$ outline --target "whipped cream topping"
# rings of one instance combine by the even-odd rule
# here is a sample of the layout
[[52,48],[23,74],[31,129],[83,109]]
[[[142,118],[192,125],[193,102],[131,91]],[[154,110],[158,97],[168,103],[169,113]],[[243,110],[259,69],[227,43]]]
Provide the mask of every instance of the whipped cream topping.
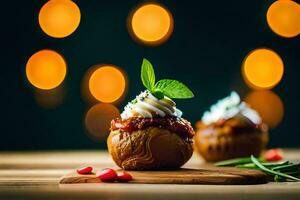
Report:
[[234,92],[231,92],[230,96],[226,97],[225,98],[220,100],[215,104],[211,106],[210,111],[206,111],[203,116],[201,121],[205,124],[209,124],[211,123],[216,122],[221,119],[229,119],[235,117],[246,118],[248,119],[255,124],[259,124],[263,121],[262,120],[259,114],[254,110],[249,107],[246,103],[242,101],[237,93],[233,91]]
[[165,96],[161,99],[158,99],[147,90],[144,90],[146,91],[140,93],[134,100],[130,102],[125,106],[124,110],[121,114],[121,118],[124,120],[133,117],[138,117],[151,118],[157,116],[161,117],[170,116],[182,117],[182,113],[178,108],[177,110],[175,102],[171,99]]

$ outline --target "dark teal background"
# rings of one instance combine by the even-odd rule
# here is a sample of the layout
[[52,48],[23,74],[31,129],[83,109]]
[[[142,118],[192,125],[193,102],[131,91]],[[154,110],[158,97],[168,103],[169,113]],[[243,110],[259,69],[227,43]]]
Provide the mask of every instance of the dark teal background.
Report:
[[[143,57],[148,58],[155,67],[158,78],[170,78],[177,79],[187,84],[194,92],[196,96],[193,100],[177,100],[178,107],[184,111],[184,117],[188,119],[193,123],[201,118],[203,112],[218,99],[228,95],[231,90],[235,89],[243,96],[248,90],[242,80],[240,71],[242,61],[249,51],[261,47],[271,48],[281,56],[285,64],[284,78],[274,90],[281,98],[285,106],[285,115],[281,124],[270,132],[270,146],[300,147],[299,115],[300,41],[300,36],[290,39],[284,39],[274,34],[267,25],[265,17],[267,9],[273,1],[252,0],[238,1],[176,1],[168,0],[162,2],[173,13],[174,21],[174,31],[170,39],[163,45],[156,47],[149,47],[141,45],[132,40],[126,28],[126,19],[128,14],[140,1],[124,1],[76,0],[77,5],[81,8],[81,22],[79,28],[71,36],[61,39],[52,38],[43,33],[38,24],[38,11],[46,1],[21,0],[23,1],[1,1],[1,70],[0,74],[1,100],[1,129],[0,150],[61,149],[105,148],[104,142],[95,142],[86,135],[83,123],[84,114],[90,106],[82,99],[80,90],[82,78],[87,69],[97,63],[111,63],[121,67],[126,71],[129,78],[129,84],[128,93],[124,101],[117,105],[120,109],[139,92],[143,89],[140,79],[140,65]],[[28,83],[25,76],[25,66],[28,58],[35,52],[45,48],[56,50],[64,56],[68,64],[68,72],[64,85],[66,95],[64,103],[55,109],[45,109],[36,104],[33,94],[33,89]]]

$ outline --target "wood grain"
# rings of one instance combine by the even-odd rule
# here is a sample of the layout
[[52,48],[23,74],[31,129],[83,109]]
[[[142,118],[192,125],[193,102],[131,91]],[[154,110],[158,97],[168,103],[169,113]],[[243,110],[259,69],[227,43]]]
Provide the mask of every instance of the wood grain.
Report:
[[[257,170],[219,167],[210,167],[212,168],[192,169],[182,169],[171,171],[127,171],[133,176],[133,180],[129,183],[157,184],[202,184],[225,185],[241,185],[260,184],[267,183],[267,175]],[[63,176],[60,180],[60,184],[92,183],[100,183],[101,181],[94,174],[86,175],[81,175],[77,174],[74,169],[74,172]]]
[[[62,176],[71,172],[80,167],[89,165],[94,167],[94,169],[101,169],[106,167],[113,168],[115,165],[106,151],[61,151],[40,151],[4,152],[0,152],[0,199],[6,199],[15,200],[23,199],[64,200],[71,199],[78,200],[121,199],[154,200],[161,199],[184,200],[188,199],[191,200],[208,199],[219,200],[249,200],[253,199],[258,200],[266,200],[299,199],[300,195],[300,184],[297,182],[271,182],[261,185],[200,185],[196,184],[192,185],[178,184],[133,184],[113,183],[99,184],[95,183],[73,184],[57,184]],[[204,165],[202,159],[196,154],[195,154],[184,167],[196,169],[210,168],[213,165]],[[300,162],[300,149],[284,149],[285,159],[295,162]]]

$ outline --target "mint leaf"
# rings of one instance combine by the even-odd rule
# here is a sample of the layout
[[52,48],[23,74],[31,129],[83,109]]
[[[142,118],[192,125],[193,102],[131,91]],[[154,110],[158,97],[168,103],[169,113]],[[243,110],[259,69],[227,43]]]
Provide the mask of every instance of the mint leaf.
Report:
[[144,58],[142,63],[141,74],[141,79],[143,83],[143,84],[148,90],[152,92],[154,88],[155,82],[155,75],[154,70],[151,63],[146,59]]
[[158,99],[163,99],[164,97],[164,95],[162,91],[155,89],[154,92],[151,93]]
[[132,104],[136,104],[137,103],[137,99],[133,99],[131,102]]
[[156,98],[161,99],[165,96],[167,96],[170,98],[175,98],[179,99],[190,98],[194,97],[194,95],[190,89],[185,85],[182,83],[178,81],[169,79],[165,79],[161,80],[156,83],[155,82],[155,75],[154,70],[151,63],[146,59],[144,58],[142,63],[141,72],[141,79],[143,84]]
[[165,79],[158,81],[155,85],[155,90],[158,90],[162,92],[162,93],[170,98],[181,99],[190,98],[194,97],[194,95],[193,93],[187,86],[180,82],[176,80],[166,79]]

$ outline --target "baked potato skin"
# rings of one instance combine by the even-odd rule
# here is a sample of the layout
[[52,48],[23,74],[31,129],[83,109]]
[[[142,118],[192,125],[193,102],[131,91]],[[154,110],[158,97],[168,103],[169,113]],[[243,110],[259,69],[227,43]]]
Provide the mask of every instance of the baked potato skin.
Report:
[[263,124],[256,126],[247,122],[234,118],[228,120],[216,123],[208,126],[203,124],[199,124],[194,138],[195,140],[195,149],[206,161],[213,162],[225,160],[233,158],[251,156],[249,155],[259,156],[268,143],[268,128]]
[[116,164],[123,169],[128,170],[151,170],[174,169],[181,167],[184,164],[190,159],[193,153],[193,140],[188,138],[184,139],[177,134],[169,130],[157,127],[147,127],[149,128],[134,131],[130,133],[119,130],[115,130],[111,132],[107,140],[108,150]]

